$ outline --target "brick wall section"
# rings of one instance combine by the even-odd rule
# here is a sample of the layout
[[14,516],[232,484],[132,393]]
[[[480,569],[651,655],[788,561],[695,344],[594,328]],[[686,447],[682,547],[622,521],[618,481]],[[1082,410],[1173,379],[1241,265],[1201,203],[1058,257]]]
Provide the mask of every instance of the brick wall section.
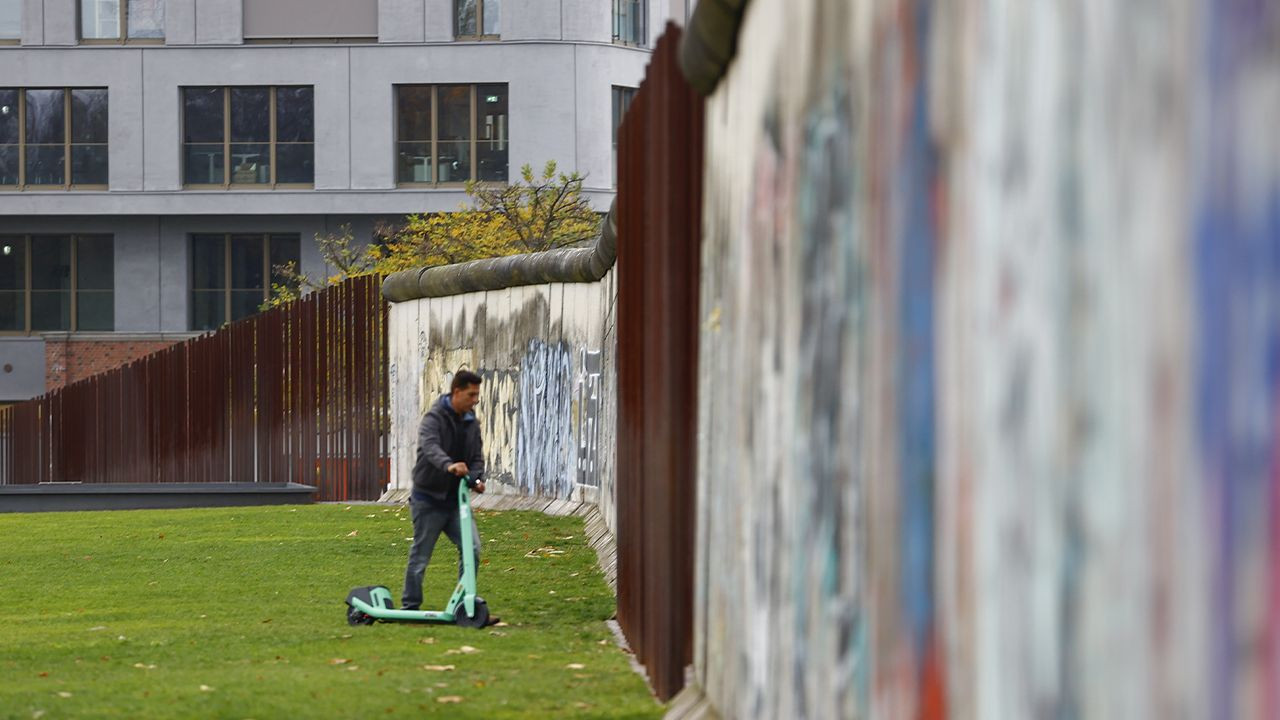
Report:
[[179,342],[182,338],[141,340],[137,339],[114,341],[57,340],[50,338],[45,342],[46,366],[46,390],[52,390],[102,372],[110,370]]

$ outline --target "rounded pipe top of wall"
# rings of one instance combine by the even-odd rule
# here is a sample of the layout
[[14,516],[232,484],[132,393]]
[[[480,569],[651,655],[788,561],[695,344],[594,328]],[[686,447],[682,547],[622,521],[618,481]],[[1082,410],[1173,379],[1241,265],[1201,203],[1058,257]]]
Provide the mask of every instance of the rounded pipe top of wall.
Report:
[[616,261],[616,199],[601,223],[600,233],[591,245],[473,261],[445,266],[418,268],[392,273],[383,281],[382,296],[391,303],[553,282],[593,282],[602,278]]

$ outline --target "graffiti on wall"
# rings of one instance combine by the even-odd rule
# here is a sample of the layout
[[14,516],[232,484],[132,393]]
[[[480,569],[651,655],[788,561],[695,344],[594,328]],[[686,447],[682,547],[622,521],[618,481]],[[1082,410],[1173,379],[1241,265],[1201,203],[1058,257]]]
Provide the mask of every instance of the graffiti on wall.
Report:
[[[578,484],[612,489],[613,458],[603,456],[615,431],[611,416],[613,381],[605,376],[611,366],[613,338],[604,334],[612,324],[612,272],[589,290],[576,289],[574,305],[567,307],[555,285],[530,286],[464,296],[421,299],[391,306],[390,346],[392,381],[392,453],[398,487],[406,488],[416,453],[416,432],[422,416],[448,388],[456,370],[468,369],[481,376],[481,397],[475,412],[481,425],[488,476],[496,493],[521,493],[561,499],[575,498]],[[612,513],[612,498],[595,498]]]
[[522,409],[517,425],[516,460],[516,483],[523,493],[568,498],[572,489],[572,482],[577,474],[570,471],[575,449],[572,421],[573,385],[572,357],[567,343],[548,344],[540,339],[532,339],[519,366],[519,402]]
[[577,382],[578,386],[577,403],[579,438],[577,456],[577,482],[583,485],[600,487],[600,434],[602,387],[602,352],[583,349],[580,353],[580,363]]
[[755,0],[749,7],[734,66],[709,107],[701,385],[700,534],[696,673],[722,715],[738,717],[1280,717],[1280,224],[1280,5],[1250,0],[1180,0],[1121,4],[916,1],[864,2]]

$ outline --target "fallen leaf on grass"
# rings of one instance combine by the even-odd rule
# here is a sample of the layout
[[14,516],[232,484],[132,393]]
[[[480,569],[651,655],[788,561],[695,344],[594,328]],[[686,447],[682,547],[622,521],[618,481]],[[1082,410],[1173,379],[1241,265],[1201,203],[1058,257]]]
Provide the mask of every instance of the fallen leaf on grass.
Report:
[[207,685],[203,684],[199,686],[200,691],[205,692],[211,692],[215,690],[215,688]]
[[437,640],[433,637],[428,637],[423,637],[419,639],[419,644],[434,644]]
[[478,649],[473,647],[464,645],[459,648],[447,650],[445,654],[447,655],[452,654],[469,654],[479,652]]
[[334,665],[338,665],[350,663],[350,659],[344,658],[334,658],[329,661],[329,664]]
[[57,695],[62,698],[68,698],[72,697],[72,693],[64,691],[61,691],[57,693]]
[[150,665],[139,662],[134,664],[133,667],[141,669],[155,669],[157,666],[153,664]]
[[347,537],[354,537],[358,536],[358,531],[353,531],[347,534]]
[[444,672],[456,670],[454,665],[424,665],[423,670]]
[[567,669],[580,670],[585,669],[585,665],[578,663],[571,663],[565,666]]
[[495,627],[505,627],[509,626],[509,622],[501,621],[497,623],[496,622]]
[[580,709],[585,710],[591,709],[593,706],[587,703],[583,702],[577,702],[574,706]]
[[537,548],[526,553],[525,557],[527,558],[556,556],[565,554],[565,552],[556,548],[549,546],[545,546]]
[[32,712],[32,716],[33,720],[38,720],[45,715],[45,710],[36,710]]
[[38,676],[43,678],[44,677],[48,677],[50,673],[46,672],[40,672]]
[[461,703],[463,700],[463,698],[459,696],[442,696],[436,699],[438,703]]
[[97,631],[105,630],[108,628],[105,626],[96,626],[88,629],[90,632]]

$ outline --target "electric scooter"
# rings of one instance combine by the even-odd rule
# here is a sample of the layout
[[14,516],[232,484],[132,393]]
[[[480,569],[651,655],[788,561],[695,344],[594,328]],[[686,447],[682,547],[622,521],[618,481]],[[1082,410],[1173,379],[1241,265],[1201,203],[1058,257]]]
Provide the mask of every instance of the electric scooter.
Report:
[[468,475],[459,482],[458,497],[462,551],[463,573],[444,611],[413,610],[395,609],[391,593],[386,586],[366,586],[352,589],[346,599],[348,624],[353,625],[370,625],[376,622],[455,623],[459,626],[481,628],[489,623],[489,613],[486,602],[476,594],[476,573],[472,526],[473,520],[470,503],[470,490],[477,483]]

